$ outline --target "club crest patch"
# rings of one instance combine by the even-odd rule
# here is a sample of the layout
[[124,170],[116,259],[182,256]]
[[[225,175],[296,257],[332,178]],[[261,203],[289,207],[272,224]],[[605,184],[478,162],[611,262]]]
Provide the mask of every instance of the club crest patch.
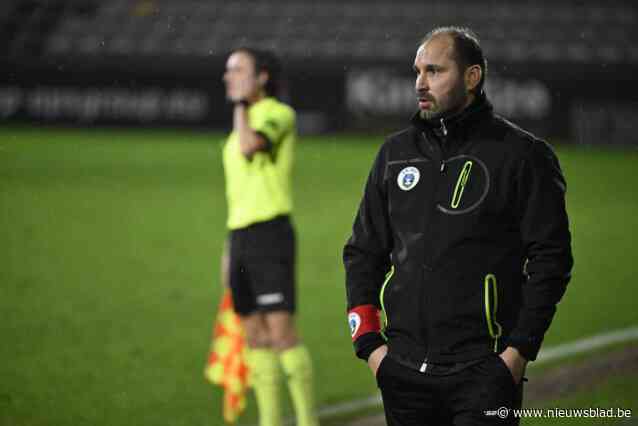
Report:
[[353,312],[348,315],[348,322],[350,327],[351,335],[352,336],[354,336],[357,332],[361,324],[361,319],[358,313]]
[[420,178],[420,174],[419,170],[415,167],[407,167],[401,170],[397,178],[397,184],[401,190],[408,191],[415,187],[418,182]]

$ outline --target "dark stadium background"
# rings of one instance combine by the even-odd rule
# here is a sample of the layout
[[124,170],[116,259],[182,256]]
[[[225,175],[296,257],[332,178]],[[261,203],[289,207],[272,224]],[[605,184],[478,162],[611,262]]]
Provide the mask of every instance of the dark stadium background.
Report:
[[[295,220],[299,233],[299,326],[312,353],[318,376],[317,394],[324,426],[379,425],[363,415],[380,413],[374,380],[352,353],[346,321],[341,250],[350,229],[365,177],[383,136],[404,127],[415,108],[412,65],[418,41],[431,28],[442,25],[468,26],[478,34],[488,59],[487,93],[499,113],[548,140],[556,149],[568,182],[567,200],[576,262],[572,281],[543,347],[564,355],[529,369],[529,407],[626,408],[638,413],[638,324],[635,306],[638,136],[638,13],[635,1],[513,1],[189,0],[0,0],[0,426],[221,425],[221,390],[205,382],[202,372],[209,349],[211,327],[220,294],[218,260],[226,233],[221,148],[232,117],[221,81],[226,53],[241,44],[274,49],[283,58],[288,78],[286,98],[297,111],[300,134],[295,166]],[[581,424],[578,419],[527,419],[522,425]],[[241,425],[256,424],[255,401],[250,397]],[[618,424],[614,420],[593,419],[589,424]]]
[[572,143],[603,144],[634,144],[636,140],[631,124],[638,113],[638,88],[634,82],[638,67],[638,29],[635,2],[627,1],[414,1],[309,1],[91,0],[4,0],[0,6],[0,120],[54,123],[63,122],[82,125],[105,124],[205,126],[221,127],[229,121],[220,79],[225,53],[235,46],[248,45],[275,49],[283,58],[290,78],[289,100],[300,112],[300,127],[305,132],[325,132],[334,130],[392,128],[413,110],[411,62],[420,37],[434,26],[451,24],[470,27],[478,33],[489,61],[489,93],[500,112],[534,131]]

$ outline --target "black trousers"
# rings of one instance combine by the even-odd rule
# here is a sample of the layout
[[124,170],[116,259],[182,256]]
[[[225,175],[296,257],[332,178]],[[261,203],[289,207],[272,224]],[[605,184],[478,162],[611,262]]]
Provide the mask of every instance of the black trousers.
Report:
[[508,368],[498,355],[494,354],[477,363],[449,375],[433,375],[420,372],[398,363],[387,356],[383,360],[377,372],[377,383],[381,391],[387,424],[389,426],[444,426],[519,425],[519,420],[511,410],[521,408],[523,382],[516,384]]

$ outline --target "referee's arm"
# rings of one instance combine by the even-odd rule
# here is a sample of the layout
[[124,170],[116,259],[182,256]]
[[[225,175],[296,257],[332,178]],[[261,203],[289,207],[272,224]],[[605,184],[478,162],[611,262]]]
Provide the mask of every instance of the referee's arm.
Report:
[[237,133],[239,141],[241,153],[248,159],[251,159],[254,154],[259,151],[265,151],[269,149],[270,145],[269,141],[261,134],[256,132],[250,127],[248,115],[247,106],[241,103],[237,103],[234,108],[233,117],[233,130]]
[[529,361],[535,360],[546,332],[550,325],[556,311],[556,306],[563,296],[570,280],[573,263],[571,248],[571,240],[565,203],[566,184],[557,158],[551,147],[543,141],[535,141],[523,165],[519,178],[519,208],[521,235],[527,251],[528,262],[526,268],[528,279],[523,286],[523,305],[520,311],[516,327],[510,333],[508,345],[516,348]]

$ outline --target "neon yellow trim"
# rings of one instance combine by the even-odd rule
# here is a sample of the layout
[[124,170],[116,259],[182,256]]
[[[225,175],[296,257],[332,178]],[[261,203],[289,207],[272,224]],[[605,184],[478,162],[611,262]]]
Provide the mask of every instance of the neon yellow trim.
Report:
[[384,315],[384,321],[386,328],[388,324],[388,322],[387,315],[385,310],[384,301],[384,294],[386,287],[388,284],[394,273],[395,269],[394,270],[394,265],[392,265],[390,270],[389,271],[386,275],[386,277],[381,289],[379,298],[382,311]]
[[[490,273],[485,276],[484,285],[484,299],[486,320],[489,334],[494,340],[494,352],[497,352],[498,340],[501,336],[502,332],[502,327],[496,320],[496,315],[498,307],[498,296],[497,283],[495,275]],[[490,293],[492,293],[494,301],[494,306],[492,307],[490,303]]]
[[471,170],[473,162],[469,160],[465,162],[465,163],[459,175],[454,191],[451,203],[451,208],[456,208],[458,207]]

